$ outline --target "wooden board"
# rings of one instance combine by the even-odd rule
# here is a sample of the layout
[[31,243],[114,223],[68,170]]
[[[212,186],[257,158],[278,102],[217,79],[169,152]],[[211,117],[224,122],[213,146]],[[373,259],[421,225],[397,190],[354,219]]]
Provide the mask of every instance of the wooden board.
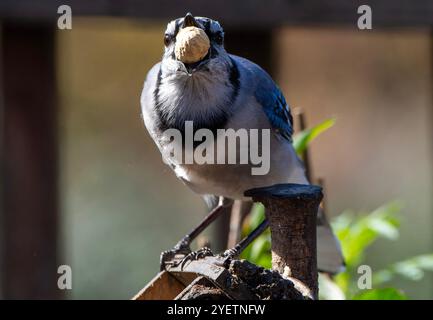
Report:
[[167,271],[162,271],[155,276],[143,289],[132,298],[132,300],[172,300],[180,293],[185,289],[185,286]]

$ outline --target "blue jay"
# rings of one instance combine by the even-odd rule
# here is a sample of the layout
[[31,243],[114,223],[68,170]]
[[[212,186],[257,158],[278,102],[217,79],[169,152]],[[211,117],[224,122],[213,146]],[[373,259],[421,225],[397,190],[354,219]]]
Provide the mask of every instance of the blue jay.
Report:
[[[289,107],[282,93],[269,75],[260,67],[247,59],[226,53],[224,46],[224,31],[217,21],[204,17],[194,17],[189,13],[184,17],[171,21],[167,26],[164,37],[165,48],[161,62],[157,63],[147,74],[141,97],[142,114],[146,128],[163,155],[172,138],[165,133],[170,128],[185,130],[185,121],[193,121],[195,130],[205,127],[215,133],[217,129],[235,129],[246,128],[267,129],[271,130],[270,143],[270,171],[264,175],[251,175],[250,165],[230,164],[185,164],[180,161],[166,160],[177,176],[195,192],[203,196],[209,202],[218,196],[220,209],[226,204],[227,199],[250,200],[244,197],[244,191],[253,188],[285,183],[308,184],[303,165],[297,156],[292,146],[292,118]],[[195,63],[186,63],[177,59],[175,52],[176,36],[181,29],[192,26],[202,29],[209,39],[210,47],[205,57]],[[330,273],[336,273],[342,268],[343,261],[339,245],[323,215],[319,213],[318,226],[318,261],[319,269]],[[175,249],[180,250],[187,247],[203,226],[179,242]],[[214,219],[210,214],[207,218],[207,224]],[[214,209],[213,213],[222,212]]]

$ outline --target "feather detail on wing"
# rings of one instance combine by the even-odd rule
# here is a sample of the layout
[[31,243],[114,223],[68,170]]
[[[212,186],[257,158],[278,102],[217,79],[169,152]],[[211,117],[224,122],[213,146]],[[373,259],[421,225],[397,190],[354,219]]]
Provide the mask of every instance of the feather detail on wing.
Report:
[[290,109],[282,93],[272,80],[268,78],[268,74],[267,77],[259,83],[255,93],[256,99],[263,107],[265,113],[274,129],[276,129],[279,134],[290,142],[292,141],[293,127],[293,121]]

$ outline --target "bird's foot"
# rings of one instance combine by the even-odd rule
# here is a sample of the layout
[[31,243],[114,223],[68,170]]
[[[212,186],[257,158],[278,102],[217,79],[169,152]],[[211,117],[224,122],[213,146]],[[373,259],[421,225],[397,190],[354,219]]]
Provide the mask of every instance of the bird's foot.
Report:
[[237,244],[232,248],[227,250],[222,254],[224,267],[225,266],[226,267],[230,264],[233,259],[239,256],[246,247],[250,244],[260,235],[265,231],[268,226],[269,222],[266,218],[262,223],[253,230],[249,235],[244,238]]
[[208,256],[214,256],[214,255],[210,248],[206,247],[204,247],[196,251],[191,252],[184,257],[177,265],[180,265],[180,267],[182,270],[184,266],[188,261],[192,261],[196,260],[201,259]]
[[[189,246],[190,242],[190,240],[188,236],[187,236],[183,238],[170,250],[165,251],[161,252],[160,257],[160,269],[161,271],[165,270],[167,265],[176,265],[179,264],[174,262],[175,258],[182,255],[185,257],[192,252]],[[183,259],[182,256],[181,259]]]
[[227,250],[223,253],[223,257],[225,258],[229,258],[232,259],[236,257],[239,254],[237,249],[236,248],[232,248]]
[[235,246],[235,247],[228,249],[222,254],[223,260],[223,265],[227,268],[231,261],[232,260],[238,256],[241,252],[241,250],[237,247],[239,246]]

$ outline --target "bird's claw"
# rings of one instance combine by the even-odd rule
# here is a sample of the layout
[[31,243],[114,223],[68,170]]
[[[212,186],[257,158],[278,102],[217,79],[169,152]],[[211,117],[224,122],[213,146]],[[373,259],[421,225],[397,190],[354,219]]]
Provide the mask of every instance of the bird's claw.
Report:
[[183,269],[183,268],[186,263],[186,262],[201,259],[208,256],[212,256],[214,255],[210,248],[206,247],[204,247],[196,251],[193,251],[186,255],[179,263],[181,269]]
[[239,254],[239,253],[235,246],[234,248],[228,249],[222,254],[223,259],[224,257],[224,261],[223,265],[227,267],[230,264],[231,260],[238,256]]
[[160,258],[160,271],[166,270],[165,269],[166,263],[171,260],[175,257],[176,253],[174,250],[167,250],[162,252],[161,251]]
[[227,250],[223,253],[223,257],[231,259],[236,257],[239,254],[237,249],[236,248],[232,248]]
[[176,244],[171,250],[168,250],[161,252],[160,257],[160,271],[162,271],[166,269],[167,262],[172,261],[175,259],[176,255],[182,254],[186,256],[190,254],[191,253],[191,249],[189,247],[189,240],[188,238],[184,238]]

